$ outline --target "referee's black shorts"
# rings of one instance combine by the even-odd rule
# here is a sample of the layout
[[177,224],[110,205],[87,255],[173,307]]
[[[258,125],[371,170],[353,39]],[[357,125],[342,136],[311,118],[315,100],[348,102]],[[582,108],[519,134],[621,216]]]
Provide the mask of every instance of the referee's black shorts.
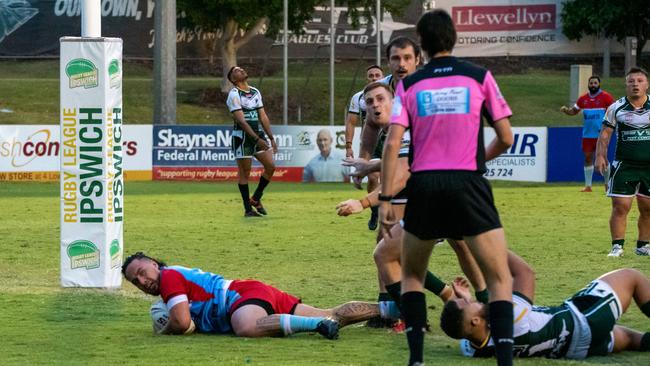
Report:
[[459,239],[465,236],[474,236],[502,226],[496,209],[490,184],[480,173],[465,171],[429,171],[412,173],[406,188],[409,199],[406,206],[404,220],[404,229],[422,240],[429,240],[441,238],[450,238]]

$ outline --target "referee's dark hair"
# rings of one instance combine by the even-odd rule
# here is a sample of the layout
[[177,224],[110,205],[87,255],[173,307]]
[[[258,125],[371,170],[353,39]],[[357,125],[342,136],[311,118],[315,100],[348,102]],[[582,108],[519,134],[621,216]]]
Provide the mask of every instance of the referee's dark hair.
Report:
[[636,67],[632,67],[626,72],[625,77],[627,78],[628,75],[635,73],[639,73],[643,74],[647,78],[649,77],[648,73],[644,68],[638,67],[634,66]]
[[237,69],[237,66],[233,66],[233,68],[232,66],[227,74],[227,78],[230,82],[234,84],[234,83],[231,79],[232,72],[233,72],[236,67]]
[[378,69],[383,72],[382,68],[378,65],[374,64],[372,65],[368,67],[367,67],[366,71],[368,71],[375,68]]
[[438,52],[451,51],[456,43],[457,36],[451,16],[445,10],[437,9],[422,15],[416,26],[416,31],[420,37],[422,49],[427,52],[430,59]]
[[408,37],[400,36],[392,39],[386,47],[386,57],[389,61],[392,48],[395,47],[402,49],[412,45],[416,58],[420,57],[421,49],[415,41]]

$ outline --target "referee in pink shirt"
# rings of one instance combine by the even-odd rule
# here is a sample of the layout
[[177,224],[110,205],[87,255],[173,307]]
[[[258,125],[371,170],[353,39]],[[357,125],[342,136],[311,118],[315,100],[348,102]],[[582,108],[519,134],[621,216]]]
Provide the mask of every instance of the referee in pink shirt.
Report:
[[[402,312],[405,318],[407,339],[410,351],[409,365],[423,365],[423,342],[427,316],[423,281],[435,240],[439,238],[465,239],[485,276],[490,294],[489,312],[490,336],[495,345],[498,365],[512,365],[513,333],[512,280],[507,261],[507,246],[505,236],[494,202],[490,184],[483,176],[486,169],[486,162],[498,156],[512,145],[513,139],[509,118],[512,114],[491,73],[482,67],[453,57],[451,53],[456,41],[456,33],[451,17],[443,10],[434,10],[423,15],[418,22],[417,29],[422,48],[431,60],[420,70],[402,80],[397,86],[390,126],[383,153],[381,175],[382,187],[380,216],[385,236],[389,234],[391,227],[397,223],[392,213],[390,201],[394,193],[393,180],[401,139],[406,129],[410,129],[411,147],[409,161],[412,174],[406,188],[409,199],[404,218],[404,239],[402,251]],[[483,119],[494,128],[497,137],[485,148],[483,141]]]

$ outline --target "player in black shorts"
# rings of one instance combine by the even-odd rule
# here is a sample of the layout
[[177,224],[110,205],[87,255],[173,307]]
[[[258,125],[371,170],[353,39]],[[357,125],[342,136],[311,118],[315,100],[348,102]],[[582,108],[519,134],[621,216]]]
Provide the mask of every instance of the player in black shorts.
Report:
[[[269,119],[265,112],[260,91],[247,83],[248,75],[242,67],[232,67],[228,74],[228,79],[236,86],[228,93],[227,106],[233,116],[234,124],[232,135],[232,148],[238,165],[238,185],[245,210],[244,217],[254,217],[268,214],[261,201],[264,190],[272,178],[275,168],[272,154],[277,152],[277,146],[272,134]],[[257,188],[252,197],[249,197],[248,179],[250,175],[253,156],[265,167]]]

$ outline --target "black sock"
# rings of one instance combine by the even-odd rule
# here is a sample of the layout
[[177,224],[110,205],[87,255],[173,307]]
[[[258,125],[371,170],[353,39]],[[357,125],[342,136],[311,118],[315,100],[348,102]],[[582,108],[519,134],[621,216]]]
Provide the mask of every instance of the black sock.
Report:
[[424,282],[424,288],[425,288],[430,291],[439,296],[446,286],[446,284],[431,272],[427,271]]
[[371,207],[371,216],[376,217],[378,216],[378,206],[373,206],[375,207]]
[[640,348],[639,350],[642,351],[650,351],[650,332],[646,332],[642,337],[641,339]]
[[252,208],[249,202],[249,188],[248,184],[238,184],[239,191],[240,191],[244,206],[246,212],[248,212],[252,210]]
[[387,292],[380,292],[378,295],[378,302],[385,301],[393,301],[393,299],[389,293]]
[[646,316],[650,318],[650,301],[648,301],[648,302],[641,306],[640,305],[640,309]]
[[615,239],[617,240],[612,240],[612,246],[617,244],[621,246],[624,246],[625,239]]
[[399,280],[398,282],[388,285],[385,286],[388,293],[391,297],[391,300],[393,300],[401,311],[401,283]]
[[646,241],[637,240],[637,248],[640,248],[644,246],[649,244],[650,242]]
[[478,291],[475,292],[475,296],[477,300],[478,301],[484,304],[488,304],[489,300],[489,292],[486,287],[486,289],[485,289]]
[[271,181],[262,176],[261,175],[259,182],[259,183],[254,193],[252,198],[256,201],[258,201],[262,198],[264,190],[269,183]]
[[491,332],[491,336],[494,341],[498,366],[511,366],[513,362],[513,304],[508,301],[495,301],[489,303],[489,321]]
[[425,296],[423,292],[407,292],[402,295],[401,300],[406,329],[406,334],[410,352],[409,365],[412,365],[417,362],[423,363],[423,346],[427,315]]

